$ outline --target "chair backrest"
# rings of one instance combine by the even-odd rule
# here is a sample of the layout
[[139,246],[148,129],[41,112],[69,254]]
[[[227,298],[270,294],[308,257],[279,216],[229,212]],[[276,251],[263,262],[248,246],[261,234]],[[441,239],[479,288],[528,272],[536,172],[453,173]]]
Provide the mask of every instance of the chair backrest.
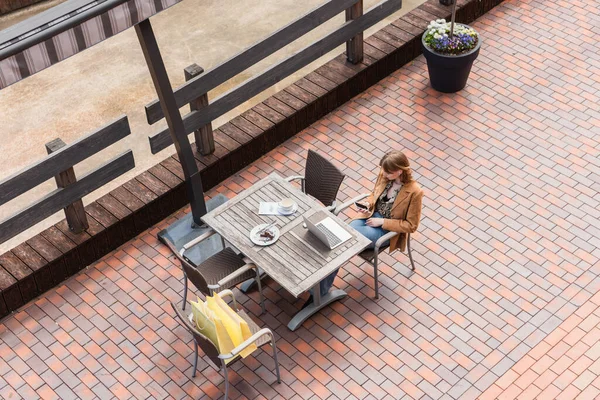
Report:
[[305,190],[307,194],[314,197],[326,206],[332,205],[336,198],[340,187],[345,175],[334,165],[315,151],[309,149],[306,161],[305,174]]
[[173,244],[167,240],[165,241],[167,245],[179,261],[182,268],[187,277],[198,290],[206,296],[211,295],[206,279],[202,275],[196,268],[183,257],[180,255],[179,251],[175,248]]
[[221,368],[221,361],[219,358],[219,353],[218,349],[214,343],[209,339],[197,330],[196,328],[184,314],[171,302],[171,305],[175,313],[178,317],[180,323],[192,334],[196,342],[202,351],[207,355],[217,368]]

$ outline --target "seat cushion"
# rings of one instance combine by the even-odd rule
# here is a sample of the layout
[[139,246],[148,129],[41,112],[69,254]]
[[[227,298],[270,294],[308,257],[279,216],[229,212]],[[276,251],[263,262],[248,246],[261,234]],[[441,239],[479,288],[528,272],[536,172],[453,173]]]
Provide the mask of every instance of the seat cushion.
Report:
[[[197,267],[198,271],[202,274],[208,285],[216,285],[219,281],[240,268],[245,265],[245,263],[241,256],[235,253],[231,248],[228,247],[210,257]],[[257,273],[253,270],[249,270],[249,271],[239,276],[235,279],[231,281],[225,286],[217,290],[218,291],[230,288],[248,279],[255,278]]]

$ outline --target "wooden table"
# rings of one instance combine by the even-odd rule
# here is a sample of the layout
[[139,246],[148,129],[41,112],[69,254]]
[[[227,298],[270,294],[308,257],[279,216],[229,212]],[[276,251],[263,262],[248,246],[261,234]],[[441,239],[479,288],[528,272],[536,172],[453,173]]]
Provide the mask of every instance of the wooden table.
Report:
[[[276,174],[271,174],[219,207],[206,214],[201,219],[295,297],[312,288],[314,303],[295,315],[288,325],[289,330],[295,330],[308,318],[330,303],[346,296],[344,290],[331,290],[326,296],[320,296],[319,282],[344,264],[370,244],[369,240],[356,231],[343,221],[327,211],[324,207]],[[332,251],[303,226],[303,216],[313,222],[317,222],[328,216],[354,236]],[[277,201],[288,197],[294,199],[298,206],[297,212],[291,216],[257,215],[260,201]],[[271,246],[257,246],[249,238],[250,230],[258,224],[274,222],[281,232],[280,238]]]

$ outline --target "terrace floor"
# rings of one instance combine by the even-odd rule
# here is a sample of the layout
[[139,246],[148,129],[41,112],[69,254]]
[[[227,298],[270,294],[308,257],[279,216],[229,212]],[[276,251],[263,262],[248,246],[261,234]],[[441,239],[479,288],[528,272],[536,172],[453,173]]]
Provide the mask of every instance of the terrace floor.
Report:
[[[213,190],[231,197],[269,173],[300,174],[307,147],[329,154],[348,173],[340,195],[341,200],[371,188],[380,156],[391,147],[405,150],[426,193],[421,226],[413,241],[418,270],[410,274],[404,253],[382,256],[381,300],[372,301],[372,271],[356,257],[341,272],[335,284],[350,294],[292,333],[285,326],[300,304],[271,280],[265,289],[268,314],[259,317],[258,295],[235,295],[259,323],[277,332],[283,383],[275,384],[270,354],[260,351],[233,366],[234,399],[392,399],[597,398],[600,394],[600,92],[600,46],[595,29],[600,23],[600,4],[594,0],[508,0],[474,23],[485,41],[466,90],[450,96],[429,90],[426,67],[421,57],[346,104]],[[183,210],[0,322],[0,396],[7,398],[220,398],[224,382],[219,373],[201,359],[197,378],[191,379],[193,352],[191,337],[173,320],[168,302],[180,299],[182,274],[166,247],[157,242],[156,233],[183,214]]]

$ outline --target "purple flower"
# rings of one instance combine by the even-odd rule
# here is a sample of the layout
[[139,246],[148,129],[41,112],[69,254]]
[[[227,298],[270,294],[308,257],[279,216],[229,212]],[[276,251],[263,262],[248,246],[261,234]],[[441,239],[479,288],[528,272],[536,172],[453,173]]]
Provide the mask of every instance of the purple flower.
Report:
[[459,54],[466,51],[473,49],[477,43],[477,38],[465,33],[458,33],[451,38],[448,36],[444,36],[437,38],[433,38],[430,43],[431,48],[435,51],[444,54]]

